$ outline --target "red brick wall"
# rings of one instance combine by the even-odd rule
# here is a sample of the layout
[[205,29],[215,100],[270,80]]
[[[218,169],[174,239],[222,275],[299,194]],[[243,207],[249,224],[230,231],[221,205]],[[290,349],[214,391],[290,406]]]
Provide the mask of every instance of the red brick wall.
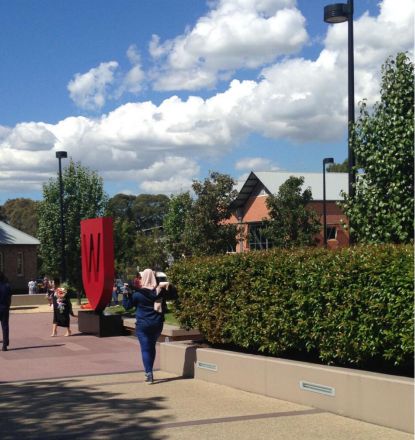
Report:
[[[3,255],[3,269],[5,274],[9,280],[13,292],[26,293],[28,290],[27,286],[30,279],[36,279],[37,275],[37,245],[0,245],[0,251]],[[17,261],[19,252],[22,252],[23,256],[23,275],[17,275]]]

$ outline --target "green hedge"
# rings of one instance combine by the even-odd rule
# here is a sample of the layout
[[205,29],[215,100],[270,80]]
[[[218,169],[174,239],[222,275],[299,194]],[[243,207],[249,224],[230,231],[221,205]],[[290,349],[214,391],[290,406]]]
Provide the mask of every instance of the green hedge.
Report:
[[198,328],[211,344],[230,344],[244,349],[278,356],[287,353],[312,353],[318,360],[327,364],[363,366],[375,361],[397,366],[409,365],[413,358],[413,247],[408,246],[383,245],[347,248],[337,250],[315,249],[277,250],[183,260],[173,265],[169,272],[170,280],[178,286],[180,298],[176,312],[179,322],[186,328]]

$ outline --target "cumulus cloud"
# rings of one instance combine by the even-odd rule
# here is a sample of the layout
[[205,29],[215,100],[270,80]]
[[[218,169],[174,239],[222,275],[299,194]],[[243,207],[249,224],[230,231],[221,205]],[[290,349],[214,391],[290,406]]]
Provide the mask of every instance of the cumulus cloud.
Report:
[[270,160],[265,158],[259,157],[246,157],[242,158],[236,162],[235,167],[236,170],[259,171],[276,171],[281,169]]
[[126,93],[137,94],[142,90],[142,85],[145,79],[145,74],[142,68],[140,53],[135,45],[130,45],[127,50],[126,54],[131,66],[126,72],[121,70],[117,61],[103,62],[98,67],[92,68],[87,72],[83,74],[77,73],[74,77],[68,84],[67,88],[74,103],[80,108],[84,110],[96,111],[102,109],[108,100],[118,99]]
[[28,150],[32,151],[49,150],[56,140],[56,139],[52,132],[47,128],[47,124],[30,122],[28,123],[23,123],[17,124],[15,128],[9,133],[3,146],[18,150]]
[[114,73],[118,66],[118,62],[114,61],[100,63],[100,66],[90,69],[86,74],[76,73],[74,77],[69,83],[67,87],[71,98],[78,107],[88,110],[99,110],[105,105],[108,86],[114,82]]
[[221,76],[239,68],[255,68],[275,60],[278,56],[295,53],[306,43],[308,38],[305,28],[305,20],[301,13],[295,6],[295,0],[265,0],[261,1],[247,0],[220,0],[208,14],[198,20],[194,27],[174,39],[161,42],[158,35],[154,35],[148,48],[152,57],[159,62],[159,67],[153,72],[154,86],[156,90],[194,90],[204,87],[213,87]]
[[[17,176],[33,188],[48,176],[56,174],[55,151],[66,150],[74,160],[81,160],[83,164],[99,171],[103,178],[119,182],[126,180],[136,183],[137,191],[170,193],[190,186],[192,179],[198,177],[198,162],[212,157],[220,157],[236,148],[241,137],[253,133],[275,139],[286,139],[296,142],[336,141],[345,134],[347,123],[347,26],[339,24],[328,28],[321,53],[313,60],[296,57],[286,58],[265,66],[256,80],[232,80],[226,90],[205,99],[194,95],[185,99],[174,95],[156,104],[150,101],[126,103],[99,117],[68,117],[55,124],[32,122],[18,124],[14,127],[0,126],[0,174],[9,176],[9,183],[18,185]],[[356,101],[367,97],[371,103],[378,98],[380,66],[388,56],[407,50],[413,53],[412,33],[414,4],[408,2],[404,16],[397,10],[394,0],[383,0],[377,17],[366,14],[355,19]],[[224,15],[236,13],[233,4],[239,4],[242,10],[259,12],[266,19],[285,9],[292,10],[294,2],[269,0],[237,0],[233,2],[219,1],[215,10]],[[249,157],[240,160],[235,166],[238,171],[278,166],[258,157]],[[153,49],[153,56],[167,59],[175,50],[176,39],[168,44],[158,42]],[[127,54],[133,68],[140,65],[140,57],[137,49],[132,45]],[[111,76],[117,67],[116,63],[103,69],[109,76],[101,81],[105,95],[106,86],[112,84]],[[93,73],[84,79],[85,84],[98,82]],[[92,99],[93,93],[85,86],[85,100]],[[213,13],[205,17],[208,25],[212,24]],[[219,66],[219,57],[209,65]]]
[[141,57],[139,51],[135,45],[130,45],[127,51],[127,56],[132,66],[122,78],[120,87],[119,87],[117,92],[118,96],[119,96],[126,92],[135,94],[139,93],[142,89],[142,84],[145,78],[145,74],[142,68],[141,61]]
[[190,187],[194,178],[198,175],[200,168],[198,164],[194,160],[183,157],[173,156],[168,156],[161,160],[157,160],[148,168],[143,170],[140,174],[141,181],[139,185],[143,192],[156,193],[163,193],[170,194],[180,192],[187,191]]

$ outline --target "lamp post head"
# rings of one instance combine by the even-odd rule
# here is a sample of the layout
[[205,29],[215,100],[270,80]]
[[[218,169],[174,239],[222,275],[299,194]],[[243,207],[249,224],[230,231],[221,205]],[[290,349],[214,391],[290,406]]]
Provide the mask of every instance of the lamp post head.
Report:
[[65,151],[57,151],[56,154],[56,158],[60,159],[65,158],[67,158],[67,152]]
[[323,165],[329,164],[330,163],[334,163],[334,159],[332,158],[324,158],[323,161]]
[[349,5],[344,3],[338,3],[334,4],[328,5],[324,7],[324,21],[331,24],[341,23],[347,21],[351,15]]

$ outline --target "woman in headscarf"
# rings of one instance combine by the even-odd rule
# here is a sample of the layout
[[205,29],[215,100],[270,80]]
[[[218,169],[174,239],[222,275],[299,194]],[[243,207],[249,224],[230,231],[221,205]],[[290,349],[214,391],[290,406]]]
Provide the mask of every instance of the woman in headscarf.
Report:
[[136,333],[140,345],[142,358],[145,371],[145,381],[149,384],[153,383],[153,367],[156,354],[156,343],[162,331],[164,319],[164,312],[162,307],[163,293],[160,292],[162,287],[167,283],[161,283],[158,286],[155,274],[152,269],[145,269],[141,275],[141,287],[132,294],[128,296],[126,303],[127,308],[136,307]]

